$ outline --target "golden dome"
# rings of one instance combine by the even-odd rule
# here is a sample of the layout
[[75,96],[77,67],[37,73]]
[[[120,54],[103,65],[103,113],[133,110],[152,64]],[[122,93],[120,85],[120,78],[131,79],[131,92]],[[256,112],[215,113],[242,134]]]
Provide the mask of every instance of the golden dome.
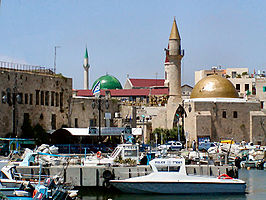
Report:
[[223,77],[216,75],[210,75],[200,80],[195,86],[192,91],[190,98],[239,98],[238,92],[236,90],[234,86],[230,81]]

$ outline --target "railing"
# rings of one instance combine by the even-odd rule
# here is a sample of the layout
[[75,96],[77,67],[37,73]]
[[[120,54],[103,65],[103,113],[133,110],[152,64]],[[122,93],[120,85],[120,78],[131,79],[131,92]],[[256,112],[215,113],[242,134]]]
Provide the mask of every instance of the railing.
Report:
[[0,61],[0,69],[4,69],[18,71],[23,71],[36,73],[49,74],[55,74],[53,68],[47,68],[39,66],[36,66],[25,64],[14,63],[10,62]]

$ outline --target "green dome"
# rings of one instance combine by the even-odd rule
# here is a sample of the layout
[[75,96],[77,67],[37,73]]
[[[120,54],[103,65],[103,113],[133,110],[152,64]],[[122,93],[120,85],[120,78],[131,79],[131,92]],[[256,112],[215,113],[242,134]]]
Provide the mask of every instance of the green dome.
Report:
[[93,88],[95,84],[96,84],[99,80],[101,84],[100,88],[103,89],[122,89],[122,86],[118,79],[113,76],[109,75],[105,75],[103,76],[102,76],[96,80],[93,84],[92,88]]

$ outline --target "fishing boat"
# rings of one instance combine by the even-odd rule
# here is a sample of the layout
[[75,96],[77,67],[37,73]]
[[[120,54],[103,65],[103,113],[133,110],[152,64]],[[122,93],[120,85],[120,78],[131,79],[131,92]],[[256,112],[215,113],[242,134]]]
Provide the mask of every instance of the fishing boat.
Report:
[[172,194],[181,194],[222,193],[245,193],[246,185],[244,181],[238,179],[234,179],[225,174],[223,174],[218,177],[208,177],[191,175],[187,175],[185,165],[185,158],[156,158],[149,162],[153,172],[151,174],[139,177],[130,178],[122,180],[110,180],[111,185],[123,192],[130,193],[149,193]]
[[42,177],[41,173],[42,169],[42,164],[40,170],[38,177],[38,181],[36,180],[26,181],[23,176],[15,171],[15,166],[5,166],[1,169],[0,178],[0,193],[5,197],[9,199],[14,199],[25,200],[32,199],[45,200],[49,199],[58,200],[72,200],[76,199],[78,190],[73,190],[67,185],[64,182],[60,176],[48,177],[43,181],[41,181]]
[[109,164],[111,165],[115,163],[115,162],[120,156],[122,160],[128,159],[135,160],[138,165],[140,159],[139,156],[139,148],[138,144],[119,144],[114,150],[110,156],[106,157],[104,157],[102,156],[100,150],[96,155],[92,156],[86,156],[85,154],[85,158],[82,161],[83,165],[86,166],[91,166]]

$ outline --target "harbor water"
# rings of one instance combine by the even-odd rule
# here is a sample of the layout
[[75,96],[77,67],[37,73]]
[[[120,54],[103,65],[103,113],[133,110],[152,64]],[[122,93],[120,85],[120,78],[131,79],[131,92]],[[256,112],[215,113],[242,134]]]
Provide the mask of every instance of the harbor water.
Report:
[[243,199],[261,200],[266,199],[266,170],[253,170],[239,169],[239,178],[247,182],[247,187],[246,194],[240,195],[201,195],[153,195],[155,194],[149,195],[125,194],[115,190],[107,191],[103,189],[95,188],[89,188],[81,189],[79,193],[82,200],[136,200],[134,199],[143,200],[147,200],[151,199],[156,200],[166,200],[183,199],[187,199],[216,200],[224,199],[233,200],[245,200]]

